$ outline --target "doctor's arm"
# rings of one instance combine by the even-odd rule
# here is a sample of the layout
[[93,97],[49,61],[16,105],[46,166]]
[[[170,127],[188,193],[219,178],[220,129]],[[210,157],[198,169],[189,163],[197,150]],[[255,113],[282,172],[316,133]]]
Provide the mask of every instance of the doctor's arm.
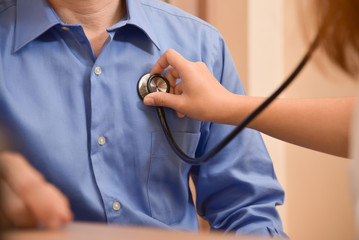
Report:
[[72,220],[73,216],[67,198],[54,186],[46,181],[42,175],[34,168],[30,165],[22,155],[11,152],[0,152],[0,170],[1,192],[1,209],[0,214],[1,220],[1,224],[7,227],[15,226],[18,227],[34,227],[41,226],[52,229],[57,228],[66,223]]
[[[158,61],[150,73],[161,73],[168,68],[166,76],[171,84],[171,94],[161,93],[152,93],[143,100],[146,105],[170,107],[177,111],[179,117],[187,116],[197,120],[236,125],[265,100],[265,98],[244,96],[234,94],[225,89],[213,76],[204,63],[199,62],[195,63],[187,60],[174,50],[168,50]],[[277,99],[252,122],[248,127],[258,130],[273,137],[304,147],[342,157],[348,157],[348,141],[353,110],[356,100],[355,96],[345,98],[311,99]],[[181,82],[175,83],[180,78]]]

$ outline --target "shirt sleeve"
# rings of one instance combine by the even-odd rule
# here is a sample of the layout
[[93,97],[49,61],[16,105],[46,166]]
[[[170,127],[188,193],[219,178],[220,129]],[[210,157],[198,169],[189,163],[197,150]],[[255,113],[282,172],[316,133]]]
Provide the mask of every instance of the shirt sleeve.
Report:
[[[274,170],[273,165],[260,134],[256,131],[249,129],[244,129],[234,140],[212,159],[203,165],[194,169],[192,176],[195,182],[197,195],[196,201],[198,214],[210,223],[212,230],[220,229],[227,231],[234,231],[239,234],[252,234],[268,236],[287,236],[283,232],[280,217],[276,209],[277,205],[283,204],[284,198],[284,192],[277,180]],[[206,63],[217,79],[229,90],[238,94],[245,94],[244,90],[229,52],[221,36],[217,45],[210,47],[215,50],[212,58],[206,59]],[[227,125],[210,123],[203,123],[201,130],[201,140],[196,154],[201,155],[207,152],[219,143],[235,127]]]

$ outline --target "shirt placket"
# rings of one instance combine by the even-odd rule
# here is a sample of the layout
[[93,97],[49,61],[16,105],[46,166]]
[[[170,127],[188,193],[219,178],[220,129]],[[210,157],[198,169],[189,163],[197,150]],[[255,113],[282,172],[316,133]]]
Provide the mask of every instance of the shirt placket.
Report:
[[[111,81],[106,73],[110,71],[108,64],[106,64],[106,51],[102,50],[98,58],[96,58],[92,67],[90,78],[91,86],[91,126],[90,130],[91,148],[91,153],[90,157],[93,168],[95,179],[103,200],[105,210],[108,222],[109,222],[122,212],[122,203],[118,196],[116,198],[115,189],[109,190],[108,187],[109,184],[108,179],[110,179],[107,172],[103,170],[108,168],[108,166],[104,167],[104,164],[110,164],[116,158],[111,154],[115,152],[114,148],[116,144],[114,143],[115,139],[113,138],[114,112],[113,99],[115,98],[113,88]],[[103,48],[105,48],[111,43],[112,36],[110,36],[105,43]]]

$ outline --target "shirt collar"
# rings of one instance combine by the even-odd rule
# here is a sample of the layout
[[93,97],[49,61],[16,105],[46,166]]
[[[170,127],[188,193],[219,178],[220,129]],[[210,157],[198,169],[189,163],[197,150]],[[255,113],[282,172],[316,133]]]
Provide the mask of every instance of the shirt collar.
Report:
[[62,22],[57,16],[54,11],[46,0],[18,0],[17,2],[16,25],[15,36],[14,51],[17,51],[55,25],[56,25]]
[[[141,0],[126,0],[127,10],[127,24],[130,24],[135,26],[142,30],[148,37],[156,47],[160,50],[159,43],[159,42],[153,29],[151,22],[146,13],[142,3],[141,4]],[[117,28],[120,27],[121,22],[113,26],[113,28]]]
[[[38,37],[49,29],[58,24],[63,24],[48,2],[45,0],[18,0],[17,3],[16,26],[15,35],[14,51],[16,52],[30,42]],[[139,0],[126,0],[127,4],[127,14],[123,22],[121,21],[109,29],[109,31],[118,29],[126,24],[130,24],[135,26],[142,30],[160,51],[159,43],[149,21],[148,17],[145,12],[142,5]]]

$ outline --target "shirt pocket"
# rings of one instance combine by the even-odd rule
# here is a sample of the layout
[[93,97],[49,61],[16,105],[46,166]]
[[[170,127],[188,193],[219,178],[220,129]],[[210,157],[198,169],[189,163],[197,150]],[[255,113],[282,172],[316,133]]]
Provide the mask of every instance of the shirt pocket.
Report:
[[[148,194],[151,213],[152,217],[168,225],[177,223],[184,219],[188,211],[193,211],[193,204],[188,187],[188,173],[191,167],[191,165],[184,162],[175,154],[169,145],[163,132],[156,131],[151,133],[151,158],[148,183]],[[186,154],[192,157],[194,156],[200,137],[200,133],[176,132],[172,134],[178,145]]]

